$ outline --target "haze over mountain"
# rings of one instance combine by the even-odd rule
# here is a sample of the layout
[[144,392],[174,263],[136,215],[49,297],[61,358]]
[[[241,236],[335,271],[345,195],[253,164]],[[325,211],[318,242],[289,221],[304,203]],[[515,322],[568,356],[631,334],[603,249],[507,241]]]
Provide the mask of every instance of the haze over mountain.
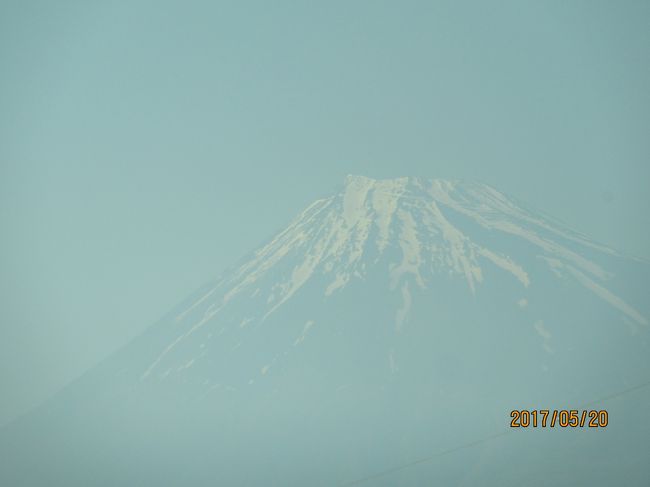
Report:
[[[650,365],[648,285],[650,281],[650,264],[601,245],[481,183],[406,177],[386,181],[348,175],[340,191],[311,203],[285,228],[235,266],[185,300],[147,332],[33,412],[3,430],[0,440],[0,485],[337,485],[429,454],[499,433],[509,426],[511,409],[573,409],[648,380]],[[643,390],[597,407],[610,410],[610,425],[605,429],[524,430],[388,476],[368,481],[368,485],[611,485],[625,475],[629,485],[644,485],[650,476],[649,420],[643,415],[649,394]]]

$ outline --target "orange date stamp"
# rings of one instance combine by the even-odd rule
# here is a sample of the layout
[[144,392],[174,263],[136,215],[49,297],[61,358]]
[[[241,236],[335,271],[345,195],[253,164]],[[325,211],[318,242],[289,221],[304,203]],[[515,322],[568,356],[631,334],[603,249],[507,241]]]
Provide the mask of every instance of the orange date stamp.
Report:
[[541,427],[582,428],[586,427],[593,428],[605,428],[608,424],[608,414],[607,410],[554,410],[543,409],[539,410],[512,410],[510,414],[511,419],[510,423],[510,427],[515,428]]

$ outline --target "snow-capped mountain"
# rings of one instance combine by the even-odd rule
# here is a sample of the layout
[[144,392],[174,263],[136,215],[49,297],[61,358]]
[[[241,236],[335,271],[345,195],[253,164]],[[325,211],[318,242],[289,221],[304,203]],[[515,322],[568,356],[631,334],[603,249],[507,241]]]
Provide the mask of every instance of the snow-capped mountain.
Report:
[[[507,428],[510,409],[575,408],[649,379],[650,371],[648,284],[650,265],[593,242],[484,184],[405,177],[386,181],[348,175],[340,191],[312,203],[283,230],[237,265],[177,306],[168,317],[36,411],[7,430],[13,441],[4,456],[14,458],[5,473],[10,485],[77,485],[187,485],[335,485],[448,446],[452,447]],[[615,404],[625,415],[597,438],[590,432],[561,432],[552,439],[542,432],[529,432],[496,448],[497,441],[430,466],[372,481],[378,485],[564,485],[561,475],[548,483],[542,472],[566,468],[563,458],[579,464],[577,479],[604,486],[631,465],[647,476],[649,467],[640,468],[650,448],[627,435],[633,423],[636,433],[649,430],[632,403]],[[562,451],[562,458],[542,460],[521,445],[540,451]],[[38,469],[14,452],[28,450]],[[606,443],[619,445],[616,455],[601,448]],[[590,458],[574,452],[577,447],[589,452]],[[97,468],[78,468],[88,462]],[[73,453],[60,451],[64,443]],[[508,465],[513,454],[517,466]]]

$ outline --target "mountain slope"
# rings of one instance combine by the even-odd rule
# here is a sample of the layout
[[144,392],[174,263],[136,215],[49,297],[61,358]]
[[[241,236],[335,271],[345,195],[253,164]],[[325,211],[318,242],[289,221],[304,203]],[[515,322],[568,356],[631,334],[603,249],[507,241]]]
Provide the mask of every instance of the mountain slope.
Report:
[[[379,180],[349,175],[340,191],[309,206],[282,231],[238,265],[182,303],[164,320],[32,414],[5,430],[2,454],[6,485],[215,485],[331,485],[419,457],[424,453],[491,435],[509,425],[510,409],[574,408],[648,379],[650,368],[647,290],[650,275],[648,263],[620,254],[531,211],[492,188],[483,184],[409,178]],[[614,405],[622,415],[607,429],[592,431],[533,431],[454,456],[432,470],[409,471],[368,485],[421,485],[434,482],[450,485],[606,485],[625,471],[633,483],[649,477],[644,458],[650,451],[641,434],[650,429],[636,402],[621,400]],[[539,459],[532,451],[549,451],[549,458]],[[566,452],[558,459],[551,452]]]

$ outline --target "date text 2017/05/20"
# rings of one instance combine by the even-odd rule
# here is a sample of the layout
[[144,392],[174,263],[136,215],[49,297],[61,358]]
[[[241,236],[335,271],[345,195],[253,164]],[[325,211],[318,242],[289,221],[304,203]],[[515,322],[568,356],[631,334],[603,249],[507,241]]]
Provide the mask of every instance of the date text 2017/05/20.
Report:
[[554,427],[558,426],[563,428],[568,427],[588,427],[592,428],[605,427],[608,425],[608,414],[606,410],[554,410],[543,409],[539,410],[512,410],[510,414],[511,419],[510,426],[514,428],[541,427]]

